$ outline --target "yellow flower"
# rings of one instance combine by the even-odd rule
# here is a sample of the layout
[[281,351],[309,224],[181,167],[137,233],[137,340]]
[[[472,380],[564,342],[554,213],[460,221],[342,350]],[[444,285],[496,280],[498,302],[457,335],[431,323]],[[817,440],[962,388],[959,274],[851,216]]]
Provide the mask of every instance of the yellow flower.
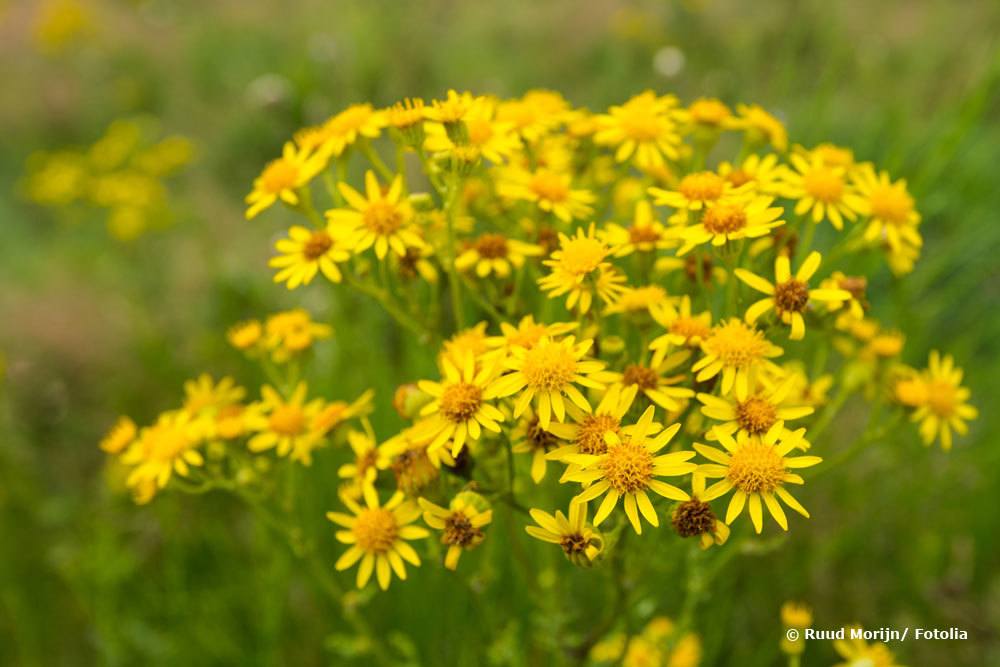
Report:
[[828,219],[835,229],[842,230],[844,218],[852,221],[856,220],[858,214],[865,210],[866,204],[848,181],[846,169],[840,166],[832,166],[826,163],[817,154],[794,154],[790,156],[791,168],[784,171],[785,186],[782,195],[798,201],[794,209],[796,216],[810,214],[813,222],[817,224]]
[[697,246],[708,243],[716,247],[723,246],[729,241],[747,238],[755,238],[768,235],[771,230],[784,224],[784,220],[778,219],[784,214],[781,207],[771,206],[774,198],[765,196],[754,196],[750,197],[732,197],[707,205],[697,224],[684,227],[675,232],[683,243],[676,253],[679,257]]
[[542,211],[550,213],[565,223],[592,215],[595,196],[589,190],[572,188],[571,174],[543,167],[530,171],[524,168],[511,166],[501,172],[496,185],[498,194],[507,199],[528,201],[533,203]]
[[790,340],[801,340],[805,334],[805,322],[803,314],[813,301],[844,301],[851,298],[851,293],[842,289],[809,289],[808,282],[819,268],[821,261],[820,253],[813,251],[805,260],[793,278],[791,271],[789,258],[785,255],[779,255],[775,262],[775,280],[773,284],[765,279],[744,269],[735,269],[734,274],[749,286],[769,296],[754,303],[746,310],[745,319],[748,324],[752,324],[763,314],[773,309],[784,324],[791,326]]
[[761,533],[763,524],[762,502],[781,528],[787,531],[788,523],[779,500],[808,519],[809,513],[784,487],[788,484],[803,484],[802,477],[788,470],[814,466],[822,461],[821,457],[811,456],[788,457],[789,452],[800,446],[799,440],[806,429],[799,429],[792,437],[779,440],[780,428],[773,428],[762,436],[750,436],[743,432],[738,433],[736,439],[723,432],[716,432],[726,451],[698,443],[693,446],[701,455],[713,462],[698,466],[698,472],[710,478],[724,478],[707,489],[701,499],[707,502],[734,491],[728,507],[725,522],[730,525],[740,514],[746,504],[756,532]]
[[489,348],[499,348],[507,354],[514,347],[530,349],[544,337],[554,338],[565,334],[577,328],[579,323],[570,322],[547,324],[535,322],[533,315],[529,314],[521,318],[516,326],[506,322],[500,322],[501,335],[488,337],[485,342]]
[[865,296],[867,285],[867,278],[863,276],[848,276],[839,271],[835,271],[830,277],[821,281],[821,288],[829,290],[846,290],[850,296],[846,299],[829,300],[825,302],[826,311],[835,312],[845,307],[852,318],[862,319],[868,305]]
[[653,422],[654,407],[650,406],[641,416],[634,429],[624,434],[624,439],[613,432],[606,432],[607,451],[601,455],[576,454],[567,458],[581,467],[579,471],[566,477],[570,481],[580,482],[586,488],[573,499],[572,503],[586,503],[604,494],[603,499],[594,517],[594,525],[598,526],[611,512],[622,497],[625,512],[635,531],[641,533],[640,513],[653,527],[660,524],[647,492],[651,491],[670,499],[683,501],[689,499],[689,495],[677,487],[660,481],[656,477],[685,475],[694,471],[698,466],[687,462],[695,452],[679,451],[656,456],[670,441],[680,428],[680,424],[675,424],[661,431]]
[[[537,415],[530,408],[520,418],[517,424],[510,434],[511,448],[514,453],[525,454],[531,454],[532,458],[530,469],[531,478],[536,484],[541,482],[546,474],[548,455],[557,445],[558,441],[555,434],[549,431],[558,425],[551,422],[548,430],[542,428]],[[569,405],[568,409],[571,414],[575,406]]]
[[448,125],[456,124],[464,120],[482,98],[473,96],[470,92],[459,93],[452,89],[447,92],[446,100],[433,100],[432,106],[425,111],[427,119]]
[[602,237],[608,245],[614,248],[614,257],[624,257],[636,252],[649,253],[657,250],[670,248],[675,246],[676,242],[668,232],[665,226],[655,218],[651,204],[645,200],[640,200],[635,205],[633,221],[631,225],[627,227],[614,223],[609,223],[602,232]]
[[[606,434],[611,433],[618,435],[629,433],[635,429],[635,425],[623,426],[621,421],[632,405],[638,392],[638,385],[623,386],[618,384],[610,386],[593,412],[584,411],[572,405],[567,406],[572,421],[560,421],[551,423],[545,432],[569,443],[553,450],[547,454],[545,458],[567,462],[567,457],[580,454],[589,455],[602,455],[606,453],[608,445],[605,439]],[[579,471],[579,466],[569,462],[567,473]],[[560,481],[566,481],[565,474]]]
[[496,115],[497,120],[511,124],[515,131],[528,142],[534,142],[568,119],[570,110],[569,105],[560,93],[548,90],[530,90],[519,99],[504,100],[498,104]]
[[[833,641],[834,650],[846,661],[838,663],[833,667],[901,667],[896,661],[893,655],[884,643],[867,644],[863,638],[844,638]],[[846,628],[846,636],[850,637],[852,632],[856,628],[860,630],[859,626]]]
[[733,125],[736,129],[742,129],[746,134],[748,140],[752,143],[768,142],[777,150],[782,153],[787,150],[787,133],[783,124],[776,118],[758,105],[738,104],[736,108],[738,116]]
[[252,192],[246,196],[246,202],[249,206],[246,212],[246,218],[251,219],[272,205],[279,199],[292,206],[299,205],[299,197],[296,190],[307,185],[325,166],[325,160],[321,155],[312,153],[306,149],[297,149],[292,142],[287,142],[283,148],[282,157],[269,163],[254,182]]
[[586,340],[577,343],[572,335],[557,341],[544,335],[532,349],[513,348],[505,364],[511,372],[496,379],[486,390],[484,398],[504,397],[518,394],[514,407],[514,417],[520,417],[533,402],[542,428],[548,428],[553,413],[558,421],[564,421],[566,409],[564,397],[583,410],[590,412],[590,403],[576,385],[600,389],[605,386],[593,377],[605,367],[603,362],[585,359],[594,341]]
[[695,392],[691,388],[675,386],[684,379],[683,375],[668,376],[667,373],[689,359],[691,353],[685,350],[665,358],[657,366],[647,366],[640,364],[629,364],[616,379],[616,383],[624,387],[635,386],[648,399],[670,413],[680,412],[687,399],[694,396]]
[[732,112],[728,106],[717,98],[700,98],[691,103],[684,114],[685,120],[696,129],[718,131],[731,128],[735,124]]
[[711,331],[711,311],[705,311],[696,315],[692,313],[691,296],[685,295],[681,298],[679,309],[670,303],[654,317],[660,325],[667,329],[667,333],[659,336],[651,342],[649,349],[654,352],[651,363],[655,367],[660,365],[672,347],[698,347]]
[[315,150],[325,166],[330,156],[340,156],[347,147],[355,143],[361,137],[376,138],[387,123],[386,113],[373,109],[371,104],[353,104],[320,125],[302,130],[295,134],[295,141],[303,150],[310,151]]
[[467,249],[461,252],[455,260],[455,267],[461,271],[466,271],[473,267],[477,276],[484,278],[493,273],[499,278],[507,278],[511,273],[511,267],[519,269],[524,265],[526,257],[542,255],[541,247],[506,237],[502,234],[486,233],[480,235]]
[[486,500],[477,494],[470,492],[461,492],[452,499],[447,509],[437,505],[423,498],[419,498],[419,504],[423,511],[423,520],[427,525],[436,530],[442,531],[441,543],[447,546],[444,564],[447,569],[455,570],[463,551],[474,549],[482,543],[485,537],[483,528],[492,521],[492,512]]
[[803,629],[811,627],[813,622],[812,610],[806,605],[792,601],[786,601],[782,606],[780,612],[782,623],[786,628],[792,628]]
[[777,154],[770,153],[762,157],[757,154],[750,155],[738,166],[726,161],[719,163],[718,173],[736,189],[749,183],[754,191],[761,194],[774,195],[780,194],[782,190],[781,177],[783,169],[779,164]]
[[324,229],[310,229],[296,225],[289,229],[288,238],[278,240],[275,245],[279,254],[269,260],[269,266],[279,269],[273,278],[275,283],[285,282],[288,289],[294,289],[304,284],[309,284],[319,271],[333,283],[338,283],[343,279],[337,264],[348,260],[351,256],[347,249],[351,246],[341,238],[335,237],[332,225]]
[[365,197],[344,182],[338,183],[338,188],[350,207],[327,211],[326,215],[332,226],[354,238],[352,252],[361,253],[374,246],[376,255],[380,259],[384,259],[390,248],[400,257],[406,256],[407,247],[421,248],[425,243],[411,227],[413,210],[410,204],[404,197],[402,176],[397,174],[387,191],[383,191],[373,171],[368,170],[365,175]]
[[306,402],[307,384],[300,382],[289,398],[285,399],[268,384],[261,388],[262,402],[250,406],[246,420],[248,429],[257,433],[247,442],[251,452],[260,452],[275,448],[279,456],[287,456],[306,465],[311,465],[312,452],[320,443],[324,434],[316,429],[315,419],[324,406],[321,398]]
[[[731,435],[738,431],[751,435],[762,436],[777,426],[783,439],[791,437],[791,432],[784,425],[786,421],[800,419],[814,413],[814,408],[807,406],[795,406],[790,404],[794,378],[788,378],[779,385],[768,388],[760,388],[743,398],[734,395],[724,398],[700,392],[696,397],[703,405],[701,411],[705,416],[722,423],[713,427],[706,436],[711,440],[717,439],[716,433],[721,432]],[[803,439],[800,444],[804,450],[809,447],[809,443]]]
[[339,478],[347,480],[347,486],[341,490],[346,495],[352,498],[359,499],[363,496],[364,490],[369,487],[373,488],[379,470],[386,469],[389,465],[389,459],[379,448],[370,434],[353,430],[347,433],[348,443],[354,455],[354,462],[341,465],[337,472]]
[[418,382],[418,388],[435,399],[421,409],[420,414],[424,419],[414,427],[416,436],[432,439],[428,448],[432,451],[451,442],[450,452],[453,457],[458,456],[467,441],[478,441],[484,428],[497,434],[502,430],[497,422],[505,420],[503,413],[488,402],[484,393],[498,371],[495,359],[478,369],[474,356],[467,352],[458,364],[447,358],[442,359],[443,381],[439,383],[426,380]]
[[859,195],[863,201],[860,213],[869,217],[864,235],[867,241],[885,243],[894,251],[912,248],[919,251],[923,241],[918,229],[921,218],[915,207],[913,197],[908,193],[906,180],[892,182],[888,173],[883,170],[877,174],[871,164],[865,164],[856,174],[853,181]]
[[364,507],[349,498],[341,498],[354,515],[328,511],[326,518],[347,530],[338,530],[336,536],[339,541],[350,546],[335,563],[335,570],[344,571],[360,561],[355,584],[360,589],[366,585],[374,571],[379,587],[383,590],[388,589],[393,571],[400,580],[406,580],[405,561],[416,567],[420,565],[420,558],[407,540],[425,539],[430,533],[424,528],[410,525],[420,517],[420,510],[414,502],[406,500],[401,492],[396,492],[385,505],[381,505],[375,488],[368,487],[364,491]]
[[969,389],[962,386],[963,371],[955,366],[953,359],[950,355],[941,356],[935,349],[930,355],[928,368],[922,375],[926,390],[926,401],[913,413],[912,420],[920,423],[919,431],[925,444],[930,445],[936,438],[940,440],[942,448],[947,451],[952,447],[952,431],[964,435],[969,430],[966,421],[978,418],[978,410],[967,402],[971,394]]
[[697,373],[696,380],[701,383],[722,372],[721,394],[727,396],[735,386],[738,396],[748,396],[750,386],[755,380],[761,368],[776,368],[768,359],[782,354],[782,349],[772,344],[756,329],[743,323],[738,319],[732,318],[713,327],[710,333],[700,344],[704,356],[692,366],[692,371]]
[[445,449],[440,449],[435,452],[428,452],[427,443],[413,437],[413,428],[405,430],[383,443],[382,448],[385,454],[390,457],[390,467],[395,477],[397,489],[411,497],[419,495],[438,478],[441,464],[454,465],[454,461]]
[[424,149],[431,152],[453,152],[457,145],[473,147],[485,158],[495,164],[501,164],[508,160],[520,147],[521,142],[514,130],[513,124],[495,119],[496,101],[481,96],[475,99],[468,110],[463,116],[465,131],[456,142],[452,140],[445,125],[437,123],[427,123]]
[[137,428],[135,422],[130,418],[126,416],[121,416],[106,434],[100,442],[100,449],[109,454],[119,454],[131,445],[134,441],[137,435]]
[[271,352],[273,360],[278,363],[284,363],[294,356],[308,350],[315,341],[329,338],[333,332],[332,327],[326,324],[313,321],[307,311],[303,309],[294,309],[273,314],[266,321],[264,326],[265,334],[265,345]]
[[192,419],[196,419],[207,414],[211,416],[220,409],[240,402],[245,396],[245,390],[236,384],[232,377],[224,377],[216,384],[208,373],[204,373],[195,380],[189,380],[184,383],[185,397],[182,408]]
[[588,508],[586,504],[571,502],[568,511],[568,517],[559,510],[553,515],[538,509],[530,509],[529,513],[537,525],[525,526],[526,532],[533,537],[542,541],[559,545],[562,549],[564,554],[574,565],[588,568],[604,549],[603,536],[587,520]]
[[597,120],[599,128],[594,137],[596,144],[616,146],[615,159],[622,163],[632,158],[640,169],[662,167],[667,160],[677,160],[680,156],[681,137],[677,125],[677,99],[672,96],[657,96],[652,90],[647,90],[619,106],[612,106],[607,114],[600,115]]
[[676,506],[671,515],[671,523],[676,533],[683,538],[698,537],[700,548],[704,550],[714,545],[722,545],[727,541],[730,534],[730,529],[725,523],[718,519],[707,502],[702,499],[706,491],[705,477],[695,471],[692,475],[692,492],[690,498]]
[[[668,206],[683,214],[689,211],[698,211],[710,204],[717,202],[732,195],[745,193],[750,189],[749,183],[736,188],[727,180],[712,171],[701,171],[689,174],[683,177],[678,184],[676,190],[668,190],[656,187],[648,187],[648,192],[653,198],[653,203],[658,206]],[[684,221],[687,216],[678,216],[678,220]]]
[[625,287],[616,301],[605,309],[604,314],[641,314],[645,313],[657,320],[664,316],[672,306],[671,299],[664,288],[659,285],[654,284],[637,287]]
[[230,344],[237,349],[244,351],[249,350],[256,346],[262,339],[263,335],[263,328],[259,320],[247,320],[236,324],[229,328],[227,332],[227,339]]
[[591,224],[586,232],[581,228],[577,228],[576,235],[571,237],[559,232],[560,245],[543,264],[550,268],[550,273],[538,280],[539,286],[553,299],[568,293],[566,308],[572,310],[578,303],[580,314],[589,311],[595,293],[604,302],[613,303],[623,289],[624,277],[606,259],[611,252],[607,244],[595,236],[595,225]]
[[396,269],[400,277],[408,281],[412,280],[418,277],[431,284],[436,284],[439,279],[439,273],[437,268],[431,260],[434,256],[434,251],[431,245],[425,244],[422,248],[407,247],[405,256],[392,255],[396,263]]
[[447,360],[456,368],[462,368],[466,355],[471,354],[477,362],[496,357],[500,352],[489,347],[489,337],[486,332],[487,322],[481,322],[473,326],[459,331],[443,343],[442,350],[438,357],[438,365],[444,373],[444,365]]
[[127,486],[136,489],[148,485],[150,495],[158,488],[164,488],[174,473],[187,477],[191,466],[201,466],[204,462],[203,456],[198,450],[203,443],[206,435],[206,426],[202,421],[193,420],[186,411],[162,413],[154,424],[141,430],[137,438],[121,456],[121,462],[134,467],[126,481]]
[[373,409],[372,402],[374,391],[370,389],[365,391],[351,403],[339,400],[325,403],[313,420],[313,427],[317,434],[325,436],[348,420],[357,417],[363,417],[371,413]]

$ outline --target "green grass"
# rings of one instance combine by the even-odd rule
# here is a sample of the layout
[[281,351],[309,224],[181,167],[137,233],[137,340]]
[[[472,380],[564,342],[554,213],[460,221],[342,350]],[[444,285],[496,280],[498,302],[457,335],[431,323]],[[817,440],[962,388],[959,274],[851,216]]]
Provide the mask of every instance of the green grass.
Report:
[[[909,180],[924,218],[925,254],[906,281],[876,280],[871,295],[877,316],[907,333],[905,362],[922,364],[931,348],[948,349],[963,367],[982,416],[950,455],[922,448],[911,428],[903,428],[835,474],[821,474],[808,488],[813,520],[799,522],[788,540],[766,555],[737,557],[695,611],[709,665],[779,665],[777,611],[783,599],[804,599],[813,605],[820,628],[849,623],[967,628],[968,642],[909,642],[898,649],[905,665],[1000,664],[1000,545],[995,531],[1000,483],[1000,429],[990,407],[1000,388],[997,155],[1000,151],[1000,8],[986,3],[918,2],[771,2],[759,7],[737,2],[628,5],[636,21],[599,2],[403,3],[378,0],[365,3],[303,3],[277,14],[263,3],[151,3],[141,12],[124,3],[100,4],[100,40],[61,60],[43,59],[19,36],[0,51],[8,89],[20,93],[0,111],[6,136],[0,147],[0,238],[6,250],[0,268],[0,344],[7,366],[0,404],[0,664],[339,664],[352,649],[351,630],[288,546],[238,502],[222,494],[194,497],[168,494],[142,509],[109,490],[96,440],[119,412],[147,420],[176,401],[183,380],[206,370],[254,381],[221,336],[234,320],[301,303],[335,324],[338,336],[320,357],[319,390],[344,398],[374,384],[380,398],[376,427],[385,436],[400,424],[385,403],[395,385],[429,372],[433,361],[372,305],[358,298],[274,288],[262,267],[278,216],[247,225],[240,202],[252,178],[292,130],[350,102],[441,95],[449,86],[510,95],[538,85],[559,89],[576,103],[600,109],[646,87],[762,104],[780,112],[797,142],[836,141]],[[511,558],[508,518],[500,515],[483,549],[465,556],[458,576],[426,565],[386,595],[359,597],[372,626],[420,664],[543,664],[553,628],[588,628],[578,609],[593,615],[610,595],[538,544]],[[125,247],[109,241],[98,224],[67,226],[17,198],[12,189],[29,151],[91,141],[113,117],[142,110],[159,116],[166,130],[191,136],[199,146],[199,161],[177,186],[178,226]],[[651,582],[631,617],[680,614],[684,550],[664,532],[635,540],[629,559]],[[339,550],[321,512],[335,506],[336,462],[322,456],[304,477],[300,510],[324,561],[331,565]],[[654,53],[665,44],[682,49],[686,66],[672,79],[652,68]],[[805,665],[835,663],[829,644],[811,644]],[[282,94],[263,104],[260,76],[280,76]]]

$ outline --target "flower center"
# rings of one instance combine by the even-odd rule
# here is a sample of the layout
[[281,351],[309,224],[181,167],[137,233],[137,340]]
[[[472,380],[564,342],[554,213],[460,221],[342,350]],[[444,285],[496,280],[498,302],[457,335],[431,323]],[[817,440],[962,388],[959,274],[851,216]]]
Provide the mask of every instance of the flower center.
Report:
[[177,428],[167,427],[159,427],[154,433],[149,447],[150,458],[162,461],[168,461],[177,457],[191,446],[191,441],[183,431]]
[[284,190],[295,187],[298,178],[299,170],[296,165],[283,159],[279,159],[270,163],[265,169],[262,175],[262,181],[263,189],[271,193],[276,194]]
[[299,434],[303,429],[305,425],[305,415],[299,407],[295,405],[280,405],[274,409],[269,418],[269,426],[270,430],[282,435],[290,436]]
[[379,235],[390,235],[402,226],[404,219],[400,210],[392,203],[381,201],[369,203],[363,214],[363,223],[371,231]]
[[621,431],[619,420],[612,415],[604,414],[587,415],[579,425],[576,440],[576,444],[580,453],[594,455],[604,455],[607,450],[607,444],[603,436],[609,432],[620,435]]
[[550,201],[557,202],[563,201],[568,198],[569,192],[569,188],[566,180],[558,174],[546,171],[542,171],[533,175],[529,184],[529,188],[540,198]]
[[711,172],[700,172],[685,176],[680,182],[678,188],[679,192],[689,201],[705,201],[718,199],[723,193],[725,182],[721,177]]
[[483,234],[477,240],[475,244],[476,251],[482,258],[489,259],[505,258],[508,253],[507,239],[502,235],[498,234]]
[[669,332],[683,336],[689,340],[695,337],[706,337],[710,332],[710,328],[702,319],[686,316],[680,316],[670,323]]
[[585,536],[578,532],[574,533],[563,535],[559,545],[567,555],[575,555],[585,552],[589,543]]
[[701,221],[704,228],[714,234],[732,233],[747,227],[747,216],[742,207],[728,204],[719,204],[706,210]]
[[534,347],[528,351],[522,367],[522,371],[530,388],[544,390],[558,390],[571,383],[576,372],[576,360],[570,351],[562,345],[549,345]]
[[851,293],[852,298],[859,301],[863,299],[865,295],[867,284],[867,279],[863,276],[844,276],[837,281],[838,287]]
[[776,284],[774,298],[777,309],[781,311],[800,312],[805,309],[809,299],[809,294],[808,285],[801,281],[794,279],[790,279],[783,283]]
[[679,536],[686,538],[714,532],[717,519],[709,504],[693,497],[691,499],[678,505],[672,516],[672,525]]
[[333,245],[333,240],[327,232],[323,231],[315,231],[308,240],[304,243],[302,251],[304,257],[309,260],[315,261],[324,255]]
[[441,414],[450,421],[460,423],[472,418],[481,405],[481,388],[473,384],[460,382],[447,387],[441,397],[440,404]]
[[445,526],[443,531],[442,540],[444,544],[466,547],[474,544],[483,538],[483,531],[475,527],[464,513],[455,511],[451,513],[445,520]]
[[815,167],[803,176],[803,187],[810,196],[824,203],[831,203],[839,201],[844,189],[844,180],[838,172],[826,167]]
[[623,382],[626,386],[633,385],[637,385],[641,390],[655,389],[658,385],[658,375],[654,370],[640,365],[633,364],[627,366],[623,373]]
[[774,446],[757,441],[750,441],[738,449],[731,456],[727,478],[733,485],[746,493],[770,492],[782,484],[785,473],[785,467],[783,459],[777,452]]
[[768,431],[777,420],[777,412],[775,406],[767,400],[758,396],[752,396],[743,402],[738,402],[736,406],[737,422],[742,429],[754,435],[759,435]]
[[928,404],[932,411],[940,417],[945,418],[953,416],[957,404],[956,387],[945,381],[937,380],[929,383],[927,390],[927,398]]
[[698,100],[691,105],[689,110],[692,120],[697,123],[708,125],[717,125],[721,123],[731,115],[728,108],[724,104],[717,100]]
[[913,204],[912,200],[906,192],[900,188],[889,186],[883,186],[873,189],[869,196],[869,200],[872,217],[898,226],[906,224],[912,211]]
[[391,467],[396,478],[397,487],[405,493],[411,495],[418,492],[437,477],[438,472],[426,453],[426,449],[416,448],[402,452],[392,460]]
[[607,255],[607,248],[602,242],[594,238],[586,237],[577,237],[572,239],[563,247],[560,262],[560,268],[569,273],[577,276],[586,274],[597,269]]
[[718,326],[704,343],[707,351],[721,359],[726,366],[735,367],[741,367],[748,366],[764,356],[768,348],[768,344],[761,332],[754,330],[740,321],[735,319]]
[[629,439],[609,448],[599,464],[604,477],[619,494],[633,493],[646,487],[653,474],[653,455],[646,447]]
[[634,244],[650,243],[654,243],[660,240],[660,234],[654,227],[647,225],[633,225],[628,229],[630,242]]
[[358,546],[368,553],[383,553],[389,550],[398,537],[398,524],[392,512],[384,508],[367,508],[357,515],[352,531],[356,537]]
[[547,451],[553,448],[556,443],[556,437],[541,427],[538,417],[534,416],[527,424],[525,434],[527,440],[535,450]]
[[726,180],[734,187],[739,187],[753,180],[753,175],[750,173],[742,169],[735,169],[726,175]]

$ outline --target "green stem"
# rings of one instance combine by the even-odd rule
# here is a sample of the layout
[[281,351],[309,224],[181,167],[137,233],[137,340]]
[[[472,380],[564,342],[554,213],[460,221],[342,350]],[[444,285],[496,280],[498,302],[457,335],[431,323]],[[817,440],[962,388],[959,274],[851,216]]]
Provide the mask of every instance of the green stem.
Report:
[[457,203],[461,186],[461,178],[455,177],[449,185],[445,210],[447,226],[448,252],[446,259],[446,271],[448,272],[451,301],[456,331],[464,328],[464,317],[461,293],[461,283],[455,267],[456,251],[455,235],[454,228]]
[[388,167],[382,159],[374,149],[371,144],[367,139],[363,139],[357,144],[362,152],[385,182],[390,182],[394,179],[395,175]]
[[435,339],[435,333],[397,305],[386,291],[363,282],[359,280],[345,270],[343,273],[345,282],[358,291],[378,301],[390,316],[394,318],[399,324],[417,335],[420,342],[425,344]]
[[818,224],[813,222],[807,217],[801,217],[802,223],[806,228],[802,231],[799,243],[796,250],[797,261],[800,262],[807,256],[812,246]]

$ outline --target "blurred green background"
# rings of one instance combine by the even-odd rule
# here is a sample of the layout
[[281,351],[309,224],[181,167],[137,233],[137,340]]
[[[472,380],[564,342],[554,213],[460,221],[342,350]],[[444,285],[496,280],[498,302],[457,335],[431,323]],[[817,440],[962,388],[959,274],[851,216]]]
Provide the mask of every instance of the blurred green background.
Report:
[[[286,547],[229,496],[185,497],[168,493],[141,509],[110,488],[98,439],[121,412],[145,421],[178,402],[183,380],[205,371],[254,380],[224,341],[224,330],[236,320],[302,304],[338,329],[320,357],[317,390],[338,398],[352,397],[374,381],[379,398],[376,426],[384,438],[399,424],[387,405],[393,386],[432,370],[432,359],[409,344],[371,304],[320,288],[285,292],[264,267],[273,238],[290,214],[245,223],[241,203],[252,179],[293,130],[359,100],[384,105],[404,96],[438,97],[451,87],[512,96],[537,86],[560,90],[574,103],[599,110],[645,88],[763,104],[786,120],[793,142],[838,142],[908,180],[924,218],[925,252],[914,273],[897,284],[880,277],[871,295],[878,318],[906,332],[905,362],[922,365],[930,348],[948,349],[962,366],[982,416],[950,455],[924,449],[908,426],[837,473],[816,477],[803,497],[814,519],[796,522],[790,540],[764,557],[740,556],[701,604],[695,617],[708,665],[780,665],[778,607],[787,598],[811,603],[819,628],[856,622],[871,626],[964,627],[967,642],[911,642],[893,647],[906,665],[1000,665],[1000,447],[992,403],[1000,388],[1000,298],[997,165],[1000,151],[1000,3],[948,1],[599,2],[588,0],[461,2],[454,0],[279,3],[183,0],[82,2],[84,24],[60,44],[58,26],[40,32],[39,21],[52,2],[0,2],[0,64],[4,73],[0,157],[0,345],[5,371],[0,393],[0,665],[123,664],[340,664],[351,649],[347,625]],[[480,553],[466,555],[457,578],[430,562],[387,594],[357,600],[378,630],[422,664],[543,664],[547,637],[582,604],[596,605],[587,576],[532,545],[541,583],[512,568],[501,518]],[[193,139],[197,161],[171,186],[175,225],[126,244],[111,239],[98,221],[71,223],[15,194],[31,152],[92,143],[113,119],[136,114],[158,117],[164,132]],[[677,615],[682,594],[677,555],[653,534],[636,541],[636,577],[655,577],[632,613]],[[336,463],[322,457],[308,474],[312,489],[303,511],[330,566],[339,550],[321,513],[333,506]],[[836,663],[828,643],[809,646],[804,665]],[[558,596],[545,583],[555,575],[561,582]]]

